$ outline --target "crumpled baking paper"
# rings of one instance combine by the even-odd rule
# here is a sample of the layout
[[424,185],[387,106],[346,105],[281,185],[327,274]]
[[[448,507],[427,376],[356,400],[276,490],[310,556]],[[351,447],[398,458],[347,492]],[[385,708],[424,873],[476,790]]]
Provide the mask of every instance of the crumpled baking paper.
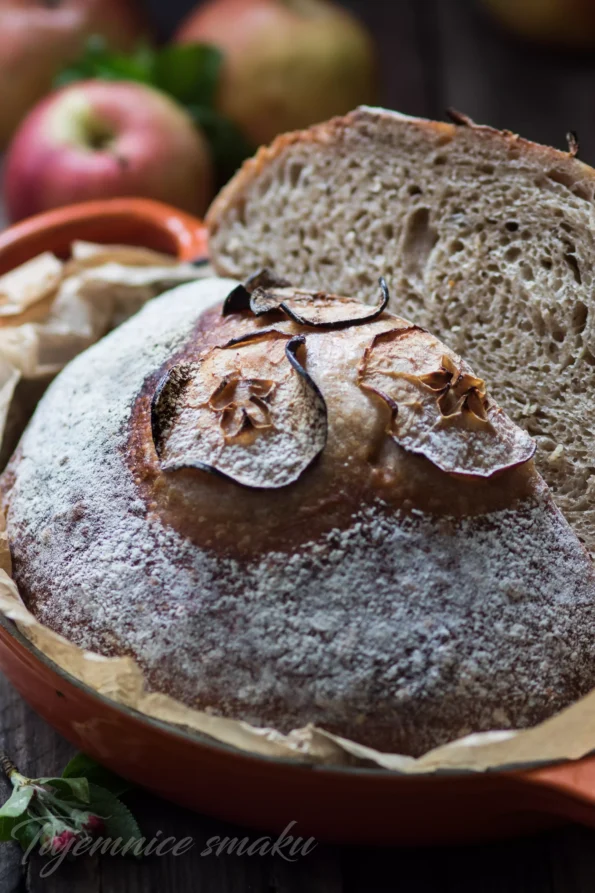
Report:
[[46,251],[0,278],[0,468],[4,465],[14,447],[43,389],[65,364],[135,312],[147,301],[173,286],[209,275],[211,266],[180,263],[176,258],[148,249],[122,245],[103,245],[81,241],[72,243],[70,260],[64,261]]

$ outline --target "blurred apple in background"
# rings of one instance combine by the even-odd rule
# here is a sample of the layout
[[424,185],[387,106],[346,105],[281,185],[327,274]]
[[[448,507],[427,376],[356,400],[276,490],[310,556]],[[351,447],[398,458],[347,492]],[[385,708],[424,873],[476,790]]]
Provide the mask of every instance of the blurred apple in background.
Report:
[[548,44],[578,48],[587,48],[595,46],[595,0],[481,0],[489,11],[511,30],[522,36]]
[[68,203],[97,198],[134,195],[159,199],[199,215],[204,212],[213,194],[213,173],[209,149],[203,136],[184,109],[163,93],[139,83],[91,80],[77,83],[52,93],[30,113],[17,132],[7,155],[3,186],[9,216],[13,220]]
[[222,50],[224,57],[223,69],[217,95],[217,106],[220,112],[237,124],[247,139],[255,145],[269,142],[278,133],[298,129],[348,111],[359,104],[375,102],[376,96],[376,71],[374,45],[364,27],[346,10],[326,0],[207,0],[182,25],[175,39],[183,43],[200,41],[213,44]]
[[53,78],[63,66],[80,55],[89,36],[95,34],[102,35],[111,46],[124,49],[131,48],[147,28],[134,0],[0,0],[0,146],[5,145],[17,125],[31,107],[51,89]]

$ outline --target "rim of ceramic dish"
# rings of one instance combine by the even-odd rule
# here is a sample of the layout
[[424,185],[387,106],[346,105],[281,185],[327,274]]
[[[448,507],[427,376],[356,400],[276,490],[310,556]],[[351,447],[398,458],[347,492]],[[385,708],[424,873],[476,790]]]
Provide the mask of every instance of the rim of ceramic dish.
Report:
[[186,741],[193,741],[235,755],[245,755],[253,759],[284,765],[290,768],[306,768],[312,771],[325,772],[351,777],[355,775],[379,775],[387,778],[412,779],[427,781],[436,778],[474,776],[479,779],[486,774],[492,775],[505,773],[527,771],[575,762],[567,760],[549,760],[506,764],[496,769],[490,769],[483,772],[467,769],[438,770],[427,774],[411,775],[400,770],[392,770],[373,766],[369,767],[337,766],[305,761],[297,761],[289,757],[261,754],[235,747],[201,732],[189,729],[151,717],[98,692],[62,668],[31,642],[20,631],[14,621],[0,614],[0,624],[6,632],[39,661],[74,686],[123,714],[134,718]]

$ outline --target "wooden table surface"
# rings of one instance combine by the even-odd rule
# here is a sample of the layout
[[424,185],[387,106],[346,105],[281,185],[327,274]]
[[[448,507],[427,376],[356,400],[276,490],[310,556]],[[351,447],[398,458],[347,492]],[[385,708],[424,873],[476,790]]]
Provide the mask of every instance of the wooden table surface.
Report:
[[[43,862],[37,857],[24,867],[16,844],[0,845],[0,893],[44,890],[51,893],[179,893],[352,893],[450,891],[509,893],[595,893],[595,833],[575,826],[529,838],[471,847],[432,848],[427,850],[334,848],[321,845],[292,865],[278,858],[233,855],[201,856],[205,841],[214,834],[247,833],[174,807],[140,791],[131,801],[144,833],[192,837],[196,844],[183,856],[149,857],[141,862],[115,857],[79,858],[45,879],[39,877]],[[564,148],[567,130],[578,131],[581,159],[595,164],[595,59],[533,48],[511,39],[479,13],[471,0],[349,0],[348,4],[366,20],[377,37],[385,87],[384,104],[407,113],[442,118],[445,108],[452,105],[478,121],[517,131],[525,136]],[[74,750],[24,704],[7,682],[0,678],[0,743],[28,775],[57,775]],[[171,0],[171,9],[182,12],[190,4],[184,0]],[[1,780],[0,795],[6,796],[9,786]]]

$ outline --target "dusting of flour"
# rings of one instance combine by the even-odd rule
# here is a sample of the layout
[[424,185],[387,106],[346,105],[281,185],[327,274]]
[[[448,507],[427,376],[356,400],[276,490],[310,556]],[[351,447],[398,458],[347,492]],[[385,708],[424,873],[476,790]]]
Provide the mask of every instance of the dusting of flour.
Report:
[[8,518],[17,582],[39,619],[81,646],[109,654],[132,654],[145,670],[150,685],[194,705],[287,730],[311,721],[357,739],[370,739],[387,749],[409,748],[418,752],[469,730],[528,725],[557,710],[595,685],[595,580],[589,559],[541,486],[521,511],[511,509],[461,521],[430,517],[414,510],[406,516],[391,515],[381,502],[361,510],[346,530],[334,530],[294,552],[280,550],[247,564],[207,553],[150,514],[139,498],[123,456],[132,406],[146,378],[183,345],[202,310],[225,297],[235,283],[230,280],[207,280],[178,288],[147,305],[138,315],[71,363],[51,386],[22,441]]

